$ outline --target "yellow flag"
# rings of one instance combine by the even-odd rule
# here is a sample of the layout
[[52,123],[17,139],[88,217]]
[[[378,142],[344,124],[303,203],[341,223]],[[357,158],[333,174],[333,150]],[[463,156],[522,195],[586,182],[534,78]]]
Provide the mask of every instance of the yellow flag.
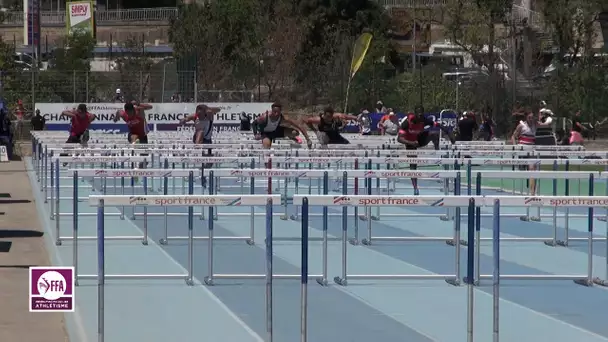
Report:
[[365,58],[367,52],[371,43],[373,37],[371,33],[362,33],[358,38],[354,46],[352,59],[350,73],[350,78],[354,77],[354,76],[361,66]]

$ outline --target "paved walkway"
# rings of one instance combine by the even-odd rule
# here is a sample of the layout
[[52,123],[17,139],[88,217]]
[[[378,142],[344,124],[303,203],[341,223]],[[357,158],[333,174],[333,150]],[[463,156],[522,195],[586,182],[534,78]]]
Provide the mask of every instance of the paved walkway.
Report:
[[56,342],[69,341],[64,326],[64,315],[60,313],[30,313],[28,307],[28,267],[49,265],[49,257],[44,243],[43,230],[38,219],[37,211],[24,162],[0,163],[0,197],[9,194],[11,198],[0,198],[0,200],[29,200],[31,203],[0,204],[0,223],[0,289],[0,303],[2,303],[0,311],[0,341]]

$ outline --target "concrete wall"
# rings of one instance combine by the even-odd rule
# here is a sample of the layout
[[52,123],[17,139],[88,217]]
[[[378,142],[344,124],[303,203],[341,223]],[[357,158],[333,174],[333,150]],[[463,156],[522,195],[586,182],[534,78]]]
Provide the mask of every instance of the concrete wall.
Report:
[[[159,44],[168,44],[169,25],[159,25],[156,23],[153,25],[146,25],[144,22],[137,25],[119,26],[97,26],[97,42],[101,42],[109,43],[111,39],[114,42],[120,42],[134,35],[140,37],[144,35],[146,43],[154,44],[157,39]],[[4,41],[11,42],[15,41],[18,47],[23,45],[23,28],[17,27],[0,27],[0,36]],[[53,45],[53,43],[64,36],[66,32],[66,27],[42,27],[42,41],[43,47],[47,40],[49,45]]]

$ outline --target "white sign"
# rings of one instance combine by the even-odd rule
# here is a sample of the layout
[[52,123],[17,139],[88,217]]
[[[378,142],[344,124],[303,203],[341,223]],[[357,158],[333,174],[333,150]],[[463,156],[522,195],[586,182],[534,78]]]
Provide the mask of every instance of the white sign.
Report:
[[91,3],[87,1],[83,1],[81,2],[72,2],[68,3],[69,22],[71,27],[76,26],[81,23],[92,19]]
[[[240,115],[243,111],[254,119],[271,109],[271,103],[205,103],[210,107],[217,107],[222,110],[214,116],[214,122],[218,124],[240,124]],[[145,111],[148,123],[153,124],[176,124],[185,117],[195,112],[196,103],[150,103],[152,109]],[[47,120],[47,124],[55,124],[60,123],[65,124],[70,122],[69,118],[60,114],[65,110],[70,110],[76,108],[78,104],[72,103],[36,103],[36,108],[40,110],[43,117]],[[119,103],[87,103],[87,108],[91,113],[96,115],[96,123],[112,123],[117,110],[122,110],[125,104]]]
[[0,162],[9,162],[9,160],[7,152],[6,146],[0,146]]

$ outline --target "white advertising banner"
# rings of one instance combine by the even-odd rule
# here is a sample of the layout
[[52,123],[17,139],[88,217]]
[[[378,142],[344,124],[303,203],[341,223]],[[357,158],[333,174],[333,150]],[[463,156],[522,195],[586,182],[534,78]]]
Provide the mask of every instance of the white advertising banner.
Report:
[[[221,125],[224,124],[235,125],[240,123],[240,115],[243,111],[254,119],[270,109],[272,103],[204,103],[210,107],[217,107],[222,110],[215,115],[214,122]],[[153,124],[175,124],[184,117],[195,112],[196,103],[150,103],[152,109],[145,111],[148,123]],[[78,104],[72,103],[36,103],[36,108],[40,110],[48,124],[68,124],[70,121],[68,117],[61,115],[64,110],[76,108]],[[124,104],[118,103],[87,103],[89,112],[96,115],[96,123],[113,124],[114,116],[117,110],[123,109]],[[117,124],[121,124],[120,120]]]

